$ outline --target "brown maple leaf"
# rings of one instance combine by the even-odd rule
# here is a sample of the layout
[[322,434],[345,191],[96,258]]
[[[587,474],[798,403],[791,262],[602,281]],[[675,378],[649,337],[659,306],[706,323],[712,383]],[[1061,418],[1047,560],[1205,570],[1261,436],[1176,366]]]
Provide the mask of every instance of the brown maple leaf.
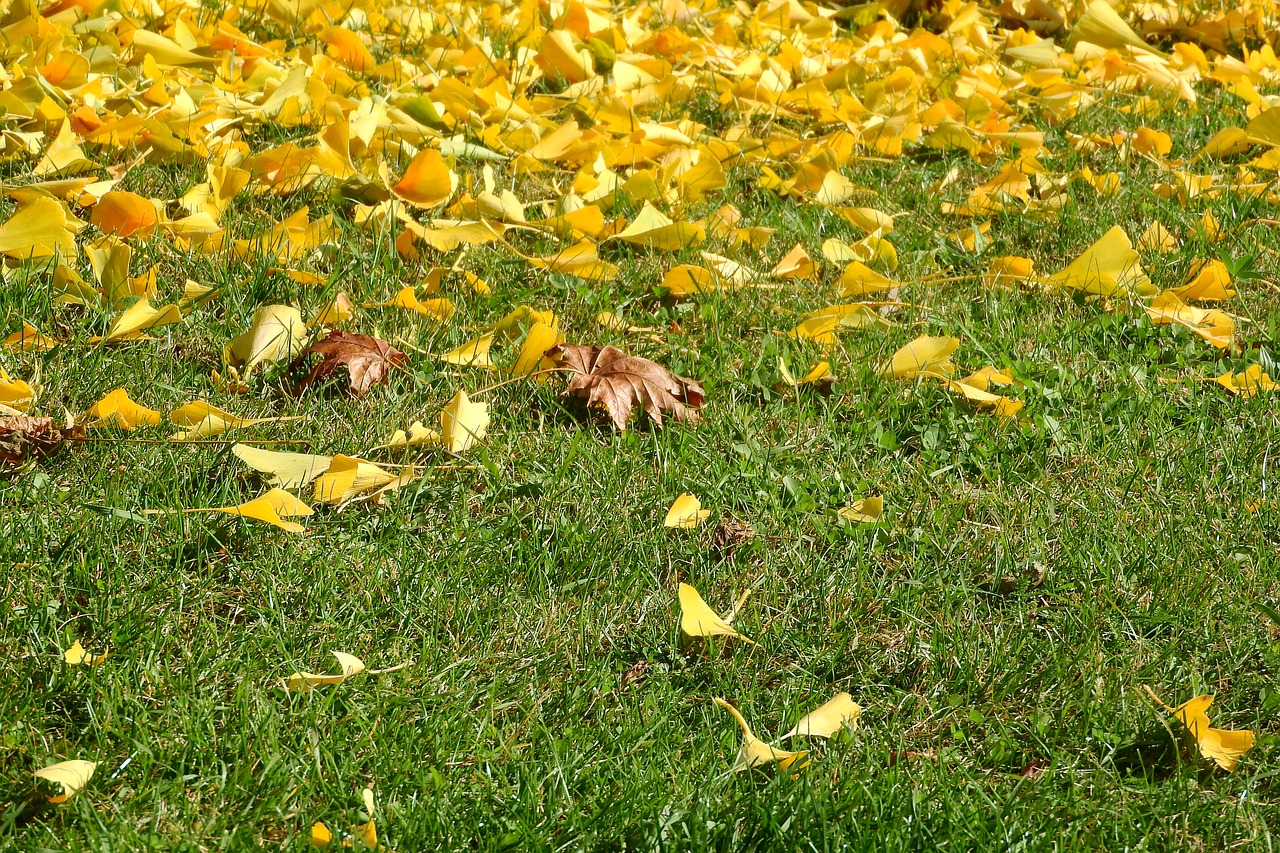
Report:
[[704,391],[699,382],[674,374],[651,360],[627,354],[612,346],[582,346],[563,344],[548,350],[547,356],[555,360],[556,366],[569,369],[575,373],[564,394],[584,396],[588,405],[604,409],[619,430],[624,430],[631,411],[640,405],[658,427],[662,425],[664,412],[675,419],[696,423],[699,415],[697,408],[704,403]]
[[63,433],[51,418],[45,417],[11,416],[0,416],[0,463],[15,463],[23,461],[33,453],[45,454],[53,452],[61,445],[64,439]]
[[381,339],[367,335],[350,333],[340,330],[335,330],[305,349],[290,366],[289,372],[293,373],[305,367],[313,355],[322,356],[294,386],[295,396],[317,381],[329,377],[339,366],[346,366],[350,391],[357,396],[366,394],[374,385],[388,382],[391,368],[406,363],[409,356]]

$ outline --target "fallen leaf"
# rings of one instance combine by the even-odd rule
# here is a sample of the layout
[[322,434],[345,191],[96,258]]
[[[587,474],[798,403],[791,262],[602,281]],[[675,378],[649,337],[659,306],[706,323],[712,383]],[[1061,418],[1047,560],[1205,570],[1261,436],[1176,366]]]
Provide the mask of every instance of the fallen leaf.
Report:
[[110,425],[129,430],[142,426],[158,426],[162,420],[162,413],[140,405],[132,400],[124,387],[110,392],[91,407],[85,414],[86,426],[93,427]]
[[115,319],[106,335],[89,339],[91,343],[115,343],[123,341],[146,339],[144,331],[157,327],[181,323],[183,318],[182,313],[177,305],[167,305],[157,308],[147,298],[142,298]]
[[1215,381],[1230,393],[1246,399],[1253,397],[1260,393],[1271,392],[1280,387],[1280,383],[1276,383],[1262,368],[1258,363],[1250,366],[1240,373],[1234,375],[1229,371],[1215,378]]
[[312,825],[310,831],[309,840],[312,845],[317,848],[326,846],[332,841],[333,835],[322,822],[317,822]]
[[266,450],[243,444],[235,444],[232,449],[233,454],[253,470],[266,475],[268,484],[284,489],[296,489],[308,484],[324,473],[330,467],[333,457],[327,456]]
[[488,404],[472,402],[464,390],[459,390],[442,411],[440,441],[447,450],[453,453],[463,453],[470,449],[485,437],[489,423]]
[[883,499],[879,495],[858,500],[849,506],[843,507],[838,510],[839,517],[855,523],[874,523],[879,521],[883,514]]
[[175,425],[189,428],[171,437],[175,441],[187,441],[220,435],[229,430],[284,420],[294,420],[298,417],[243,418],[216,407],[203,400],[194,400],[170,412],[170,419]]
[[304,367],[312,354],[322,357],[294,386],[293,393],[297,395],[319,380],[327,378],[340,366],[347,369],[350,392],[358,396],[364,395],[376,385],[388,383],[391,369],[408,363],[408,356],[385,341],[368,335],[350,333],[340,330],[333,330],[325,337],[309,346],[289,367],[289,373],[295,373]]
[[0,367],[0,404],[21,411],[28,411],[35,398],[35,391],[30,384],[22,380],[13,379],[4,369]]
[[256,309],[249,329],[235,338],[224,348],[223,361],[227,366],[236,368],[241,376],[247,378],[258,366],[296,358],[303,349],[309,333],[298,309],[285,305],[266,305]]
[[341,504],[361,494],[378,489],[396,480],[398,476],[370,462],[341,455],[335,455],[326,471],[314,483],[314,498],[321,503]]
[[420,152],[414,157],[402,178],[392,187],[392,191],[400,198],[413,205],[421,207],[435,207],[447,201],[457,189],[458,177],[447,167],[439,151],[428,149]]
[[447,323],[455,312],[455,307],[450,300],[443,298],[438,298],[419,300],[416,294],[416,288],[412,286],[407,286],[400,289],[391,301],[383,303],[373,303],[370,307],[397,307],[406,309],[421,315],[429,317],[439,323]]
[[337,674],[325,675],[302,672],[296,672],[285,679],[285,689],[292,692],[309,692],[318,686],[329,686],[339,684],[351,677],[365,671],[366,667],[363,661],[352,655],[336,651],[330,653],[337,659],[341,671]]
[[47,455],[61,447],[66,437],[51,418],[4,415],[0,415],[0,463],[21,463],[34,454]]
[[273,525],[289,532],[303,532],[304,526],[286,519],[293,517],[304,517],[314,514],[312,509],[287,491],[279,488],[274,488],[265,494],[245,503],[233,506],[183,509],[183,513],[217,512],[257,520]]
[[756,646],[755,641],[741,634],[731,627],[728,620],[720,616],[707,605],[695,588],[682,582],[679,587],[679,602],[681,610],[681,630],[687,637],[701,637],[724,636],[742,640]]
[[913,378],[925,373],[933,373],[948,375],[954,372],[954,366],[949,359],[961,343],[957,338],[945,337],[920,336],[898,350],[888,362],[880,368],[879,375],[901,379]]
[[1141,296],[1153,295],[1156,291],[1142,268],[1139,257],[1122,228],[1115,225],[1066,267],[1046,280],[1050,285],[1077,290],[1083,293],[1107,298],[1122,294]]
[[69,665],[94,667],[100,664],[107,658],[109,649],[103,650],[100,654],[90,655],[84,648],[80,640],[76,640],[63,654],[64,661]]
[[636,218],[628,227],[614,235],[613,238],[649,248],[669,251],[684,248],[702,241],[705,237],[705,230],[689,222],[675,222],[662,214],[650,204],[646,203]]
[[856,731],[862,710],[861,706],[852,700],[850,693],[841,692],[815,710],[804,717],[790,730],[778,739],[782,740],[794,736],[805,736],[827,738],[845,728]]
[[856,260],[846,266],[837,284],[838,290],[838,295],[842,298],[861,296],[883,291],[888,291],[900,286],[899,283],[887,278],[871,269],[860,261]]
[[147,237],[154,235],[160,220],[156,204],[150,200],[130,192],[114,191],[105,194],[93,209],[90,222],[106,234],[122,238],[134,236]]
[[496,367],[491,357],[490,352],[494,339],[494,333],[488,333],[466,343],[440,356],[441,360],[453,365],[480,368],[492,368]]
[[702,509],[699,499],[691,494],[684,493],[677,498],[669,510],[664,520],[664,528],[698,528],[710,514],[710,510]]
[[88,783],[92,777],[97,766],[96,762],[81,760],[70,760],[50,765],[34,772],[36,778],[48,781],[60,787],[61,794],[48,796],[48,801],[52,804],[60,804],[66,802]]
[[1172,288],[1167,291],[1176,295],[1185,302],[1203,301],[1208,302],[1221,301],[1234,297],[1237,292],[1230,287],[1231,283],[1230,273],[1222,262],[1217,259],[1199,263],[1193,270],[1193,278],[1186,284],[1177,288]]
[[[739,711],[724,699],[714,698],[715,703],[731,713],[743,732],[744,740],[733,768],[734,772],[742,772],[776,763],[779,770],[785,772],[808,755],[807,751],[792,752],[775,748],[757,738],[753,733]],[[806,760],[795,769],[802,770],[809,764]]]
[[1225,730],[1212,728],[1206,712],[1215,699],[1214,695],[1201,695],[1193,698],[1175,708],[1165,705],[1149,687],[1143,686],[1150,696],[1183,724],[1196,744],[1201,756],[1229,772],[1235,769],[1239,759],[1254,746],[1254,733],[1249,730]]
[[664,412],[678,421],[698,422],[698,408],[704,403],[704,391],[698,382],[674,374],[650,360],[626,354],[612,346],[603,347],[562,344],[547,353],[557,367],[568,368],[575,373],[565,391],[566,396],[576,394],[586,398],[588,406],[604,409],[616,427],[624,431],[632,410],[639,405],[660,428]]
[[57,346],[59,342],[43,334],[35,327],[24,320],[19,330],[6,337],[2,343],[8,349],[19,352],[47,351]]
[[83,224],[69,215],[65,206],[56,200],[47,196],[35,196],[21,200],[12,216],[0,226],[0,254],[17,259],[33,259],[57,256],[71,262],[76,256],[75,234]]
[[330,328],[340,326],[353,319],[355,312],[355,306],[345,292],[338,292],[333,299],[320,310],[312,320],[312,325],[319,327]]
[[1173,291],[1163,291],[1144,309],[1154,324],[1174,324],[1183,326],[1219,349],[1226,349],[1233,344],[1235,326],[1234,319],[1229,315],[1217,309],[1202,309],[1187,305]]

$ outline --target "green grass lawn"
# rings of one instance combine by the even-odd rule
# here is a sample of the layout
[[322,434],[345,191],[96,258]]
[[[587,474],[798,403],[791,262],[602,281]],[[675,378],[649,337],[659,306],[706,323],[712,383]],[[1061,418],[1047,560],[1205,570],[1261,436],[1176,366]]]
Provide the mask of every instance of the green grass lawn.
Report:
[[[1165,173],[1146,159],[1072,150],[1067,135],[1155,127],[1174,136],[1174,157],[1191,158],[1216,129],[1247,122],[1236,97],[1205,84],[1198,109],[1136,118],[1119,95],[1045,131],[1054,173],[1121,171],[1114,197],[1075,182],[1057,219],[997,213],[981,251],[966,252],[945,235],[975,223],[940,211],[996,172],[958,152],[911,150],[900,159],[856,162],[843,172],[895,221],[902,302],[889,330],[849,330],[827,351],[786,335],[803,313],[834,303],[830,263],[818,279],[669,300],[658,287],[664,270],[699,253],[655,254],[610,241],[599,252],[622,271],[608,284],[535,269],[495,245],[471,248],[463,265],[490,284],[490,295],[447,288],[458,314],[443,326],[397,308],[362,308],[350,328],[387,338],[410,354],[408,367],[361,399],[321,390],[292,398],[282,364],[231,396],[209,376],[260,304],[294,303],[309,317],[341,290],[358,305],[385,300],[424,272],[353,221],[352,204],[320,185],[289,198],[238,196],[224,222],[240,238],[302,206],[334,215],[340,233],[309,265],[326,283],[307,286],[272,271],[274,260],[192,256],[159,239],[135,241],[136,262],[157,264],[162,296],[192,278],[220,292],[153,342],[92,346],[112,312],[57,304],[47,268],[6,269],[0,304],[6,335],[24,318],[65,344],[47,352],[0,355],[10,374],[39,382],[41,414],[80,413],[117,386],[160,412],[201,396],[242,416],[299,416],[189,446],[165,442],[174,429],[102,430],[0,478],[0,660],[0,848],[19,850],[307,850],[313,822],[347,833],[364,820],[361,789],[373,788],[379,838],[389,849],[570,850],[1272,849],[1280,809],[1276,781],[1280,604],[1275,397],[1233,398],[1207,379],[1280,354],[1280,274],[1273,203],[1233,191],[1184,203],[1155,192]],[[613,344],[706,385],[702,422],[654,428],[641,417],[622,435],[560,395],[563,376],[501,384],[501,374],[453,367],[437,359],[522,304],[555,311],[570,343]],[[1155,325],[1125,297],[1107,305],[1043,288],[987,288],[979,276],[993,257],[1024,254],[1052,273],[1117,223],[1135,237],[1156,218],[1183,239],[1179,250],[1142,257],[1158,287],[1183,285],[1193,260],[1220,258],[1234,272],[1240,347],[1222,353],[1184,329]],[[306,440],[292,449],[424,465],[419,479],[376,506],[317,507],[299,535],[233,517],[176,511],[239,504],[266,489],[230,452],[233,442]],[[797,241],[820,263],[822,241],[863,237],[838,215],[759,190],[754,170],[740,169],[701,213],[732,200],[749,223],[777,229],[763,254],[712,238],[700,247],[766,270]],[[1012,369],[1023,410],[1010,420],[964,406],[937,383],[889,381],[876,373],[896,349],[920,334],[957,336],[962,373],[990,364]],[[730,700],[766,739],[841,690],[864,707],[859,729],[812,745],[811,765],[798,775],[731,772],[741,733],[712,697]],[[1259,740],[1233,773],[1212,771],[1172,741],[1178,725],[1139,689],[1148,684],[1170,704],[1212,692],[1214,725],[1256,731]],[[460,387],[491,406],[488,435],[470,452],[370,450],[417,418],[429,423]],[[720,613],[753,589],[734,626],[760,644],[681,642],[677,583],[691,582]],[[301,695],[280,684],[295,670],[329,671],[331,649],[358,655],[373,669],[412,665]],[[31,772],[70,757],[99,762],[93,780],[65,805],[45,805]],[[204,174],[201,166],[139,166],[123,186],[142,195],[173,196]],[[831,394],[777,389],[779,355],[798,373],[827,357],[837,378]],[[665,530],[662,517],[681,492],[695,493],[712,515],[698,530]],[[872,494],[884,497],[885,518],[863,526],[838,519],[837,509]],[[94,668],[65,666],[61,654],[76,639],[109,657]],[[611,332],[594,321],[602,310],[657,332]],[[1199,224],[1209,210],[1227,233],[1212,241]],[[725,545],[729,524],[749,525],[755,536]],[[911,284],[942,269],[949,281]]]

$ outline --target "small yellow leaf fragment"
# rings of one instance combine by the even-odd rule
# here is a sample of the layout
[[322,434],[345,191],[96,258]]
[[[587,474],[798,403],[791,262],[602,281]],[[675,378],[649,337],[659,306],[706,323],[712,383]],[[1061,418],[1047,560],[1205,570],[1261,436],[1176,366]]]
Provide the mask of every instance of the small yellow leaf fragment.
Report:
[[672,297],[687,297],[716,290],[724,284],[713,271],[690,264],[682,264],[673,268],[666,273],[660,286]]
[[955,368],[950,359],[951,355],[958,349],[960,341],[953,337],[937,337],[925,335],[918,337],[895,352],[891,360],[880,368],[880,375],[891,378],[904,379],[913,378],[924,373],[952,374]]
[[1161,222],[1153,220],[1142,233],[1139,237],[1137,247],[1141,251],[1160,253],[1167,253],[1175,251],[1179,248],[1179,242]]
[[439,431],[425,427],[420,421],[414,421],[407,432],[403,430],[396,430],[383,446],[390,448],[407,448],[442,443],[442,437]]
[[14,379],[0,366],[0,404],[23,411],[28,411],[35,398],[35,391],[30,384],[22,380]]
[[688,637],[699,637],[724,636],[739,639],[756,646],[756,642],[739,633],[730,626],[729,622],[714,611],[707,605],[695,588],[682,582],[679,587],[679,602],[681,610],[681,631]]
[[404,175],[391,189],[400,198],[412,205],[422,207],[434,207],[448,200],[456,189],[459,179],[446,165],[439,151],[429,149],[420,152],[414,157]]
[[1034,263],[1032,259],[1018,256],[1005,256],[992,259],[983,278],[985,284],[990,287],[999,286],[1010,287],[1028,281],[1034,277]]
[[861,499],[848,506],[838,509],[839,517],[854,523],[874,523],[879,521],[883,514],[883,499],[879,495]]
[[710,510],[702,509],[699,499],[691,494],[683,493],[675,500],[664,519],[664,528],[698,528],[710,514]]
[[[776,763],[779,770],[785,772],[808,755],[807,751],[792,752],[775,748],[757,738],[753,733],[739,711],[724,699],[714,698],[713,702],[730,712],[743,732],[744,740],[733,768],[736,773]],[[800,770],[807,766],[809,762],[805,762],[795,769]]]
[[1174,291],[1163,291],[1145,309],[1152,322],[1157,325],[1172,324],[1181,325],[1219,349],[1225,349],[1233,344],[1235,324],[1232,317],[1224,312],[1216,309],[1202,309],[1187,305]]
[[772,277],[785,280],[806,279],[812,278],[817,273],[817,266],[809,256],[802,245],[798,243],[775,266],[770,273]]
[[546,358],[546,351],[564,342],[564,338],[555,327],[539,321],[533,324],[526,335],[517,358],[510,371],[513,376],[528,376],[539,370],[554,366],[554,362]]
[[345,292],[338,292],[331,301],[320,310],[312,320],[312,326],[330,328],[340,326],[348,322],[354,317],[355,311],[354,304]]
[[794,736],[804,736],[828,738],[845,727],[856,731],[863,708],[846,692],[841,692],[815,710],[804,717],[790,730],[782,736],[779,740]]
[[487,403],[476,403],[471,401],[464,390],[459,390],[441,412],[441,443],[452,453],[463,453],[471,448],[485,437],[490,420]]
[[383,303],[374,303],[372,307],[397,307],[409,310],[432,319],[441,324],[448,322],[456,311],[455,307],[450,300],[443,298],[435,298],[424,300],[418,299],[414,286],[407,286],[400,289],[391,301]]
[[313,846],[319,848],[327,846],[332,840],[332,834],[323,822],[316,822],[311,827],[309,840]]
[[63,654],[64,660],[68,665],[94,667],[103,662],[108,656],[109,648],[99,654],[91,655],[87,652],[80,641],[76,640]]
[[378,837],[375,822],[371,819],[366,823],[356,828],[356,836],[364,846],[371,850],[378,850]]
[[186,404],[170,413],[170,419],[176,425],[190,428],[171,437],[175,441],[186,441],[219,435],[231,429],[247,427],[276,421],[296,419],[280,417],[245,419],[215,407],[203,400],[197,400]]
[[119,388],[109,393],[91,407],[85,415],[89,427],[113,425],[128,430],[141,426],[158,426],[162,419],[161,413],[142,406],[132,400],[124,388]]
[[848,329],[876,328],[883,329],[895,325],[876,313],[869,305],[855,304],[829,306],[805,315],[805,319],[788,333],[793,337],[809,340],[825,346],[836,343],[836,332]]
[[441,360],[453,365],[481,368],[491,368],[495,367],[490,354],[490,349],[494,340],[494,333],[488,333],[472,340],[440,356]]
[[286,690],[293,692],[309,692],[318,686],[327,686],[339,684],[351,677],[364,671],[366,667],[363,661],[352,655],[336,651],[330,652],[338,661],[340,670],[339,674],[317,674],[306,672],[296,672],[288,677],[284,682]]
[[1202,261],[1193,270],[1193,277],[1187,284],[1177,288],[1172,288],[1168,291],[1175,294],[1185,302],[1201,301],[1206,302],[1222,301],[1235,296],[1236,292],[1231,286],[1230,273],[1221,261],[1214,259],[1206,262]]
[[53,804],[64,803],[89,782],[96,768],[96,762],[81,760],[71,760],[54,764],[35,771],[35,778],[51,782],[61,788],[62,794],[49,796],[48,801]]

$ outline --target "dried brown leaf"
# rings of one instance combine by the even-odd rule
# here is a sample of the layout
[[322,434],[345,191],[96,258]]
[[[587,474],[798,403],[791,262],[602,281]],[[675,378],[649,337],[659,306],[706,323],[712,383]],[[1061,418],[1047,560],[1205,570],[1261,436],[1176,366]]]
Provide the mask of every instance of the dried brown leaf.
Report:
[[558,367],[571,369],[575,373],[564,394],[584,397],[588,405],[604,409],[619,430],[624,430],[633,408],[641,406],[658,427],[662,425],[664,413],[679,421],[697,422],[699,414],[697,410],[704,402],[704,391],[700,383],[677,375],[651,360],[627,354],[612,346],[583,346],[563,344],[548,351],[547,355],[554,360]]
[[0,464],[22,462],[33,454],[45,454],[53,452],[61,445],[65,437],[53,419],[48,417],[0,416]]
[[368,335],[350,333],[340,330],[332,330],[327,336],[312,344],[290,365],[290,374],[303,369],[313,355],[322,356],[294,386],[295,396],[316,382],[328,378],[339,367],[346,367],[349,377],[350,392],[358,396],[366,394],[374,385],[387,383],[391,369],[407,362],[408,356],[384,340]]

